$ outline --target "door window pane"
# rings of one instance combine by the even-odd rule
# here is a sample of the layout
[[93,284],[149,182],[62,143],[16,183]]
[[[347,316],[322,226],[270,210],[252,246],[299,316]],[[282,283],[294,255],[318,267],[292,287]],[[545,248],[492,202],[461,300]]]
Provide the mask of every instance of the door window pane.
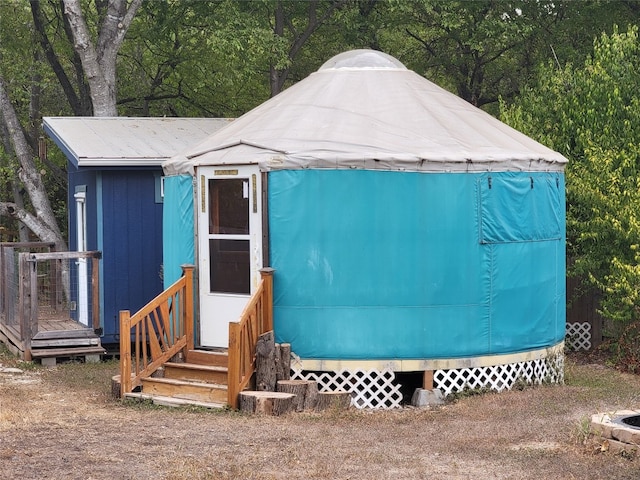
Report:
[[250,251],[249,240],[235,240],[209,239],[210,257],[210,289],[211,293],[229,293],[250,294]]
[[248,179],[209,179],[209,234],[249,234],[249,183]]

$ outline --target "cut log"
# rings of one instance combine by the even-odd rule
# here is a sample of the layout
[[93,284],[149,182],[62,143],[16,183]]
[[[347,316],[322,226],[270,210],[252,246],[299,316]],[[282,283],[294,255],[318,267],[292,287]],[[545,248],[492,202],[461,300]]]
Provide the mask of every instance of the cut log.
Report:
[[295,409],[298,413],[304,410],[311,410],[315,408],[318,396],[318,387],[316,381],[304,380],[279,380],[277,383],[277,390],[280,392],[291,393],[297,396],[294,400]]
[[291,362],[291,347],[289,343],[283,343],[281,344],[276,344],[276,377],[277,381],[282,380],[290,380]]
[[331,392],[319,392],[315,409],[318,411],[323,411],[329,409],[334,409],[339,410],[348,409],[351,404],[351,396],[349,392],[337,391],[333,391]]
[[275,347],[273,331],[269,331],[259,336],[256,346],[256,390],[261,391],[275,391],[276,387],[276,374]]
[[239,393],[240,403],[240,410],[244,412],[278,416],[290,412],[294,409],[294,401],[295,395],[290,393],[278,392],[254,391],[244,391]]
[[119,399],[121,398],[121,377],[120,375],[116,375],[112,377],[111,382],[111,393],[114,398]]

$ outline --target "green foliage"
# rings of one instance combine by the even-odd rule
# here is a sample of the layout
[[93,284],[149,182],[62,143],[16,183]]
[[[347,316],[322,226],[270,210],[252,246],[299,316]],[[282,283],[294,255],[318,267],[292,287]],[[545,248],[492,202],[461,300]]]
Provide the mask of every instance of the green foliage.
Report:
[[573,262],[571,273],[587,279],[603,293],[602,310],[606,317],[628,323],[639,318],[640,296],[640,182],[638,175],[640,167],[640,98],[637,87],[640,83],[640,50],[637,27],[630,27],[627,33],[620,33],[616,28],[611,35],[604,34],[595,41],[592,54],[579,69],[570,65],[560,68],[553,62],[540,68],[535,84],[526,89],[513,105],[502,105],[502,116],[504,121],[564,154],[570,161],[567,168],[567,243],[569,255]]
[[[271,93],[270,83],[276,73],[286,87],[308,76],[333,55],[352,48],[373,48],[388,52],[416,71],[474,103],[490,107],[500,95],[509,100],[531,76],[540,61],[566,62],[580,58],[592,45],[594,33],[611,30],[614,21],[625,21],[640,12],[640,8],[632,2],[496,1],[384,0],[320,0],[311,3],[294,0],[156,0],[143,2],[119,52],[117,63],[118,114],[132,116],[180,116],[237,117],[267,99]],[[35,146],[41,116],[84,114],[90,111],[87,84],[64,25],[64,7],[59,0],[44,0],[32,3],[39,6],[44,32],[59,63],[56,77],[39,43],[29,2],[0,2],[0,69],[24,127]],[[544,67],[553,74],[546,81],[561,101],[545,106],[557,115],[546,115],[550,128],[538,130],[542,140],[563,151],[584,151],[587,137],[576,139],[576,126],[570,122],[583,111],[579,93],[565,94],[574,82],[572,68]],[[46,167],[45,183],[61,226],[66,223],[64,189]],[[106,12],[107,1],[82,0],[83,13],[94,38]],[[4,200],[11,200],[10,175],[14,172],[8,155],[0,160],[0,185]],[[622,90],[612,93],[611,118],[620,114],[615,104],[633,105]],[[603,144],[593,139],[589,146],[594,155],[608,158],[613,144]],[[582,190],[573,194],[600,197],[611,192]],[[276,10],[283,15],[282,32],[276,32]],[[631,290],[634,282],[609,286],[619,290]],[[591,217],[590,211],[579,210],[569,218]],[[613,75],[624,77],[626,57]],[[50,158],[61,170],[65,165],[64,157]],[[618,256],[621,271],[630,265],[625,256]],[[601,237],[584,238],[582,244],[602,242]],[[608,111],[597,108],[588,115],[595,117]],[[631,163],[635,150],[631,145],[626,152]],[[60,77],[68,79],[67,89],[61,86]],[[521,123],[529,121],[523,109]],[[635,272],[626,272],[626,277],[633,279]],[[598,70],[596,56],[591,68]],[[565,114],[567,122],[555,121]],[[634,131],[636,123],[624,127]],[[617,129],[610,138],[619,137]],[[571,209],[583,208],[573,203]],[[603,95],[594,89],[592,95]]]
[[[414,2],[398,3],[397,14],[404,24],[405,56],[411,59],[409,66],[433,81],[444,86],[475,105],[482,105],[495,100],[495,90],[489,91],[502,82],[500,89],[504,91],[510,81],[508,77],[515,75],[517,70],[512,62],[515,57],[505,53],[523,42],[531,28],[522,15],[517,15],[510,5],[485,1],[472,2],[420,0]],[[394,50],[403,44],[396,43]]]
[[621,370],[635,374],[640,374],[640,321],[634,321],[626,326],[616,340],[612,344],[611,348],[612,360]]
[[268,17],[262,19],[255,10],[261,2],[209,1],[160,1],[144,3],[134,21],[120,52],[118,67],[119,110],[122,115],[137,116],[193,116],[236,117],[268,98],[268,65],[278,49],[268,24]]

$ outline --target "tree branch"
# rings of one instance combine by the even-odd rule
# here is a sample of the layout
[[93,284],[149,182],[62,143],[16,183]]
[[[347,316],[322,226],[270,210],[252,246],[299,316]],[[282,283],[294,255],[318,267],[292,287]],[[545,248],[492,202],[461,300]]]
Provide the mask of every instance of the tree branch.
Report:
[[[18,172],[18,176],[25,186],[31,200],[32,205],[40,222],[45,223],[49,232],[46,241],[54,241],[59,249],[66,250],[66,245],[59,229],[46,191],[33,160],[33,154],[28,145],[20,124],[15,110],[7,94],[4,79],[0,75],[0,119],[3,121],[10,138],[10,142],[21,167]],[[52,234],[56,239],[51,239]],[[27,224],[26,220],[20,220]],[[38,232],[34,231],[38,236]]]
[[40,0],[29,0],[37,38],[48,62],[55,74],[75,115],[80,116],[85,114],[83,110],[81,102],[56,54],[52,45],[46,33],[43,14],[40,5]]
[[54,242],[58,251],[66,251],[67,248],[64,242],[60,243],[59,232],[52,230],[50,226],[39,217],[32,214],[15,203],[7,202],[0,202],[0,216],[4,216],[14,218],[23,224],[37,236],[42,242]]

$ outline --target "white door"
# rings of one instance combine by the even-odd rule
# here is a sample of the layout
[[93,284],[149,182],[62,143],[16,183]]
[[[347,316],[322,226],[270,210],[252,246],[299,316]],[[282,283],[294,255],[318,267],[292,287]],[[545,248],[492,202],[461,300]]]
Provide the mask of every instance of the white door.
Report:
[[260,277],[259,271],[262,267],[262,213],[261,176],[257,166],[226,166],[221,167],[199,167],[197,171],[198,177],[198,241],[200,345],[206,347],[228,347],[228,323],[238,320],[252,293],[256,290]]

